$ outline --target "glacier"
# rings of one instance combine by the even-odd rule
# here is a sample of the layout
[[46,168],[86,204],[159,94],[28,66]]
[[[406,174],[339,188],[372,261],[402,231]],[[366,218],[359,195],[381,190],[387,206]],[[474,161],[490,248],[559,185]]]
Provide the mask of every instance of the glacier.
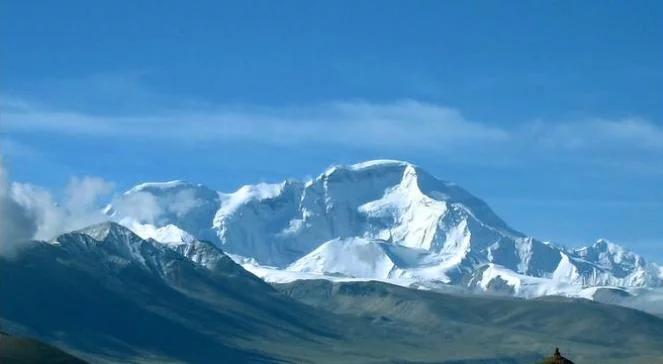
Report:
[[511,228],[483,201],[454,183],[438,179],[414,164],[391,160],[375,160],[352,165],[331,167],[317,177],[307,181],[287,180],[281,183],[246,185],[231,193],[213,191],[203,185],[177,181],[140,184],[126,192],[103,210],[110,218],[133,230],[140,238],[156,240],[175,247],[201,240],[212,242],[245,268],[266,281],[285,282],[300,279],[324,278],[331,280],[379,280],[407,286],[431,289],[461,288],[470,292],[511,295],[528,298],[549,295],[562,295],[592,298],[599,287],[620,287],[636,293],[637,289],[662,287],[663,283],[663,268],[603,238],[587,248],[572,249],[550,242],[541,241]]

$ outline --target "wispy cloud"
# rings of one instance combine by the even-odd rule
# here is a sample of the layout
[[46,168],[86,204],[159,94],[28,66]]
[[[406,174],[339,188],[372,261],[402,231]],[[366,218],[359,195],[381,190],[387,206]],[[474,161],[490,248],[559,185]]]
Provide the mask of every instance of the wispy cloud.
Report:
[[362,101],[334,102],[302,107],[263,107],[231,106],[200,111],[176,109],[152,115],[128,115],[118,116],[98,115],[74,111],[55,110],[37,106],[23,100],[11,99],[2,104],[2,131],[12,134],[33,133],[45,133],[107,137],[154,139],[198,142],[202,141],[245,140],[280,145],[324,144],[371,147],[412,148],[427,150],[454,150],[459,147],[488,149],[492,146],[499,148],[519,146],[535,150],[584,151],[617,149],[640,151],[645,150],[663,152],[663,127],[645,119],[634,117],[618,119],[585,119],[572,122],[551,122],[535,121],[509,127],[500,127],[484,121],[469,120],[454,108],[411,100],[403,100],[387,103],[373,103]]
[[3,122],[4,130],[10,133],[28,133],[43,132],[70,135],[91,135],[107,137],[134,137],[156,139],[222,140],[227,139],[256,141],[275,144],[296,144],[319,143],[378,146],[385,145],[424,148],[442,148],[470,142],[503,142],[511,137],[507,131],[481,123],[467,120],[456,110],[441,106],[408,100],[379,104],[363,102],[337,102],[305,107],[264,108],[232,107],[203,112],[178,110],[171,113],[151,116],[105,116],[86,114],[80,112],[43,110],[24,103],[16,103],[4,109]]
[[633,117],[628,117],[616,120],[598,119],[591,119],[574,122],[550,123],[544,123],[540,121],[529,124],[524,132],[525,136],[530,136],[537,142],[548,148],[560,148],[570,150],[597,149],[608,149],[618,147],[636,149],[663,150],[663,127],[641,118]]

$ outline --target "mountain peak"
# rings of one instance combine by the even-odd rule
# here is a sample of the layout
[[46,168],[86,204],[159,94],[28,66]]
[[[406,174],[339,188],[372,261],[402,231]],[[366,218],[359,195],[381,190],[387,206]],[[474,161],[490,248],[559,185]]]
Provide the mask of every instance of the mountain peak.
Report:
[[126,225],[130,225],[134,222],[141,224],[148,224],[160,227],[172,224],[193,235],[197,236],[210,227],[213,217],[219,207],[221,197],[219,193],[201,184],[195,184],[179,180],[174,181],[142,183],[130,189],[116,199],[103,210],[105,214]]
[[581,255],[596,254],[607,257],[609,256],[612,257],[611,259],[619,261],[627,259],[636,260],[641,260],[642,258],[635,253],[627,249],[622,246],[602,238],[597,240],[594,244],[589,247],[579,249],[575,250]]
[[321,174],[320,177],[327,177],[340,172],[365,172],[373,170],[385,169],[389,169],[410,166],[415,166],[412,164],[405,161],[383,159],[385,160],[371,160],[348,165],[334,165],[330,167]]
[[127,221],[126,223],[128,228],[137,235],[143,239],[152,239],[160,243],[173,247],[192,243],[196,240],[194,236],[175,225],[169,224],[159,227],[149,224],[141,224],[135,221]]
[[115,222],[109,221],[98,223],[99,224],[92,225],[76,231],[78,233],[84,234],[98,241],[105,241],[108,237],[117,236],[126,236],[135,235],[131,230],[126,227]]
[[616,244],[604,238],[599,238],[593,245],[594,248],[598,250],[603,251],[615,252],[620,251],[620,252],[626,250],[621,246]]
[[[451,190],[462,199],[464,199],[471,195],[455,184],[436,177],[432,175],[420,167],[408,161],[394,160],[383,159],[385,160],[371,160],[349,165],[336,165],[329,168],[320,175],[319,179],[328,179],[332,177],[342,178],[342,176],[364,176],[376,179],[388,179],[390,184],[416,185],[423,193],[432,192],[436,192],[440,193]],[[438,194],[439,198],[445,194]]]

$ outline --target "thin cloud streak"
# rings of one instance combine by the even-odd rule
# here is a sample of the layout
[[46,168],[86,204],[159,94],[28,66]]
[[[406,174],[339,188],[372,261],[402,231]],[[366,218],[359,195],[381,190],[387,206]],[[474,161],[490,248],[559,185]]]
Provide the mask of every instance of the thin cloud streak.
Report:
[[616,144],[626,146],[630,146],[637,149],[663,150],[663,128],[641,118],[633,117],[629,117],[617,120],[593,119],[572,123],[545,124],[541,122],[536,122],[531,124],[528,131],[535,139],[543,145],[550,148],[560,148],[570,150],[608,148]]
[[361,101],[351,101],[320,104],[315,106],[270,108],[258,107],[230,107],[207,111],[181,110],[150,116],[104,116],[72,111],[46,110],[21,100],[12,99],[11,104],[3,103],[2,131],[12,134],[39,133],[125,138],[139,138],[198,142],[232,140],[244,140],[276,145],[305,145],[318,143],[345,146],[407,148],[442,151],[463,147],[488,149],[493,146],[498,148],[520,146],[536,151],[557,150],[566,152],[614,150],[663,152],[663,128],[645,119],[634,117],[613,120],[601,119],[588,119],[575,122],[550,123],[536,121],[509,128],[493,126],[488,123],[469,120],[458,110],[443,106],[411,100],[404,100],[388,103],[372,103]]
[[292,144],[325,143],[347,145],[365,145],[372,146],[391,145],[409,147],[442,147],[445,143],[454,145],[470,142],[503,142],[510,136],[503,130],[467,120],[454,109],[412,101],[401,101],[388,104],[373,104],[362,102],[349,102],[324,104],[317,107],[263,109],[265,108],[246,109],[232,108],[208,112],[186,112],[176,111],[169,115],[142,117],[109,117],[72,112],[44,111],[28,107],[12,108],[5,112],[3,119],[4,130],[10,133],[23,133],[46,132],[68,135],[82,135],[112,137],[134,137],[154,139],[190,139],[198,141],[226,139],[237,140],[250,140],[273,144]]

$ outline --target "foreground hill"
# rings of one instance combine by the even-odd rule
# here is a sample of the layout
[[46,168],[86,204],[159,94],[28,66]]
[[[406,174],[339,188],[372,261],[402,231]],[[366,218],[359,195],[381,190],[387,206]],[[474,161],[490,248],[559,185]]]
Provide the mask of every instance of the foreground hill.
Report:
[[304,358],[308,349],[322,354],[327,351],[325,343],[340,334],[329,317],[283,296],[261,280],[247,272],[211,244],[197,241],[178,247],[169,246],[150,240],[144,240],[118,224],[108,223],[60,236],[52,242],[33,242],[12,259],[0,258],[0,275],[3,279],[0,300],[0,314],[5,328],[18,330],[68,349],[93,362],[124,362],[133,360],[157,362],[181,361],[195,363],[240,362],[277,362],[297,353]]
[[[511,298],[454,296],[374,282],[299,281],[274,288],[245,270],[214,245],[196,240],[178,244],[165,244],[140,237],[121,225],[106,223],[59,236],[51,242],[30,242],[11,259],[0,257],[0,325],[9,333],[34,337],[91,362],[113,362],[261,363],[276,362],[309,363],[436,363],[444,362],[531,363],[541,359],[555,346],[567,348],[580,363],[646,362],[663,356],[663,320],[638,311],[586,301],[552,298],[530,301]],[[611,360],[617,353],[622,361]]]
[[[546,353],[556,346],[562,347],[572,354],[576,363],[650,363],[663,361],[663,319],[635,310],[578,299],[551,297],[533,300],[479,296],[461,296],[405,288],[380,282],[331,282],[327,280],[307,280],[273,285],[281,292],[300,301],[329,312],[361,318],[391,328],[406,329],[408,338],[417,338],[422,348],[436,347],[448,357],[471,358],[507,358],[513,362],[531,363],[540,353]],[[431,360],[430,354],[422,350],[420,361]]]

